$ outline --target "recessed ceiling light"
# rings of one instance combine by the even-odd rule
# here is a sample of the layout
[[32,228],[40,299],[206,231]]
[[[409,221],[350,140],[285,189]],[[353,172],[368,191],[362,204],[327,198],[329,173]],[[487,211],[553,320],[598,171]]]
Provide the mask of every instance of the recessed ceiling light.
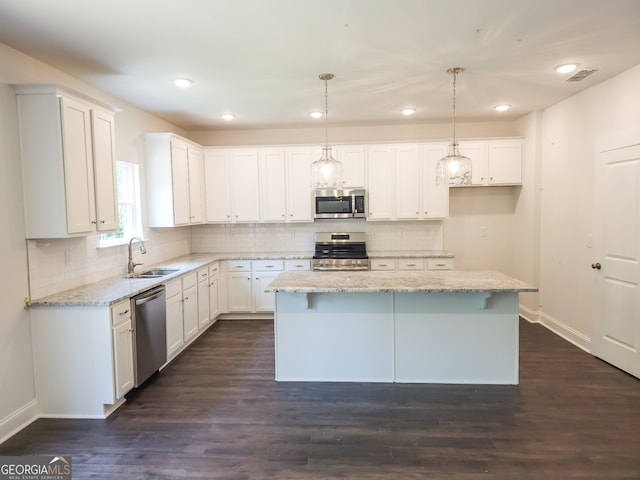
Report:
[[220,115],[221,118],[227,121],[233,120],[235,117],[235,115],[230,113],[226,113]]
[[323,113],[319,111],[314,111],[309,114],[312,118],[317,119],[322,117],[323,115]]
[[416,109],[411,107],[406,107],[408,108],[403,108],[401,111],[402,114],[406,116],[409,116],[415,113],[416,111]]
[[175,85],[181,88],[186,88],[190,87],[193,83],[193,80],[186,78],[177,78],[173,81]]
[[507,104],[501,104],[499,105],[494,106],[494,107],[495,110],[501,112],[509,110],[511,107],[511,105]]
[[555,71],[562,74],[569,73],[575,70],[578,66],[578,64],[572,63],[568,64],[565,64],[555,67]]

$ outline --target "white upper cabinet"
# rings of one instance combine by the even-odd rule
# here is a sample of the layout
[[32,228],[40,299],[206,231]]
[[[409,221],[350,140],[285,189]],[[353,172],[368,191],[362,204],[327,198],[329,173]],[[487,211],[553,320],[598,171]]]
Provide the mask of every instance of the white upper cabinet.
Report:
[[262,149],[259,153],[260,204],[260,216],[262,221],[269,222],[285,222],[287,218],[286,191],[286,162],[284,149],[278,148],[272,149]]
[[206,210],[206,218],[207,222],[231,222],[231,196],[229,182],[228,180],[231,175],[230,170],[229,151],[220,149],[205,149],[204,167]]
[[311,206],[312,206],[310,178],[312,155],[310,148],[266,148],[259,151],[260,200],[261,220],[265,222],[313,222]]
[[488,183],[492,185],[517,185],[522,184],[522,140],[498,140],[489,142],[488,161],[488,175],[489,179]]
[[311,172],[311,164],[314,160],[311,148],[299,147],[301,148],[288,148],[285,150],[286,158],[286,190],[287,194],[286,201],[287,210],[286,217],[288,222],[313,222],[312,203]]
[[204,154],[202,149],[191,145],[188,150],[188,168],[189,190],[189,223],[203,223],[205,220],[205,195],[204,172]]
[[20,139],[25,211],[25,229],[27,238],[62,238],[118,229],[114,154],[114,133],[113,112],[108,106],[52,85],[15,85],[19,116]]
[[421,201],[420,150],[418,144],[409,144],[405,145],[395,145],[395,218],[400,220],[405,219],[416,219],[421,218]]
[[436,163],[446,152],[446,144],[427,144],[413,143],[370,147],[368,153],[368,166],[369,220],[410,220],[443,219],[448,217],[448,187],[436,185]]
[[445,144],[425,144],[421,146],[421,203],[420,216],[424,219],[446,219],[449,215],[449,187],[446,185],[436,185],[436,178],[437,164],[440,158],[447,154],[448,146]]
[[258,149],[221,149],[211,148],[205,150],[205,176],[206,218],[208,222],[260,222],[260,199]]
[[117,230],[119,226],[118,217],[117,194],[115,167],[115,147],[114,124],[114,113],[102,110],[92,109],[91,114],[94,166],[96,210],[97,217],[97,230],[101,232],[106,231]]
[[460,153],[472,159],[472,186],[481,186],[518,185],[522,184],[522,140],[516,139],[497,140],[470,142],[460,142]]
[[365,168],[366,162],[366,146],[362,145],[342,145],[334,148],[336,159],[342,162],[344,170],[343,183],[344,187],[364,187],[366,183],[366,172]]
[[394,197],[394,158],[395,150],[393,146],[385,145],[373,145],[368,147],[367,160],[368,165],[367,172],[368,182],[367,186],[368,192],[368,203],[369,207],[368,220],[392,220],[395,206]]
[[169,227],[202,223],[204,218],[203,209],[204,198],[203,191],[203,158],[201,148],[188,140],[170,133],[152,133],[145,135],[145,149],[147,181],[148,215],[150,227]]

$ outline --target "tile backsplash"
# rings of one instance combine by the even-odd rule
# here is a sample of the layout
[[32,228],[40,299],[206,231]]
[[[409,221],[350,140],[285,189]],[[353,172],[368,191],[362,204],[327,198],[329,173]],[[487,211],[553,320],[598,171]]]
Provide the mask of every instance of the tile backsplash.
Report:
[[[208,253],[313,252],[316,231],[364,231],[367,235],[367,249],[371,252],[389,250],[443,250],[443,222],[436,221],[422,222],[381,222],[347,221],[342,220],[310,223],[272,224],[201,225],[189,227],[157,229],[146,228],[144,234],[147,254],[141,256],[136,243],[133,251],[134,261],[152,265],[191,253]],[[30,298],[35,299],[126,273],[128,252],[127,245],[98,248],[98,235],[66,239],[27,240],[30,289]]]
[[194,253],[217,252],[223,253],[234,252],[313,252],[316,233],[320,231],[335,232],[365,232],[367,236],[367,250],[372,251],[397,250],[443,250],[443,222],[374,222],[337,220],[339,221],[321,221],[313,223],[266,224],[202,225],[192,227],[191,249]]
[[[98,248],[99,235],[65,239],[49,239],[27,240],[30,292],[30,297],[34,299],[112,277],[127,274],[128,245],[121,245],[103,248]],[[140,253],[136,242],[133,247],[134,262],[152,265],[176,257],[190,253],[190,228],[174,228],[172,229],[144,229],[144,241],[147,252],[144,256]]]

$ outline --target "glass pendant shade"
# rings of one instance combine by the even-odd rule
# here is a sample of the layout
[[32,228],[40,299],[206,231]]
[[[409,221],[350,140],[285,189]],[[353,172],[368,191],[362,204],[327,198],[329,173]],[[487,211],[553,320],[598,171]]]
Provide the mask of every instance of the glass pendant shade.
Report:
[[311,165],[311,178],[312,188],[342,188],[343,184],[343,167],[342,163],[334,158],[331,154],[331,148],[328,142],[328,96],[327,81],[332,79],[334,75],[330,73],[320,74],[319,77],[324,83],[325,95],[325,110],[324,114],[325,122],[325,143],[321,158],[315,161]]
[[324,146],[321,158],[313,162],[311,166],[311,178],[313,188],[342,188],[343,176],[343,164],[331,156],[331,147]]
[[461,186],[471,184],[471,159],[460,154],[458,144],[452,142],[449,146],[448,155],[439,159],[437,166],[437,185]]

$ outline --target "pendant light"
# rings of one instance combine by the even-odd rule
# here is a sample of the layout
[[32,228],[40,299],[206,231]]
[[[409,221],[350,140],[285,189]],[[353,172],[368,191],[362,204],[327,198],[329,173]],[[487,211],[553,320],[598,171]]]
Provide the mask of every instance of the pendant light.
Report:
[[436,185],[458,186],[471,184],[471,159],[460,154],[456,136],[455,124],[456,118],[456,79],[458,74],[465,70],[460,67],[455,67],[447,70],[447,73],[453,76],[453,138],[452,142],[449,146],[448,154],[437,162]]
[[334,74],[329,73],[319,74],[320,80],[324,81],[325,93],[325,110],[324,114],[325,120],[325,145],[321,157],[311,164],[311,178],[313,188],[341,188],[343,185],[343,164],[331,156],[331,148],[328,142],[328,90],[327,81],[334,78]]

